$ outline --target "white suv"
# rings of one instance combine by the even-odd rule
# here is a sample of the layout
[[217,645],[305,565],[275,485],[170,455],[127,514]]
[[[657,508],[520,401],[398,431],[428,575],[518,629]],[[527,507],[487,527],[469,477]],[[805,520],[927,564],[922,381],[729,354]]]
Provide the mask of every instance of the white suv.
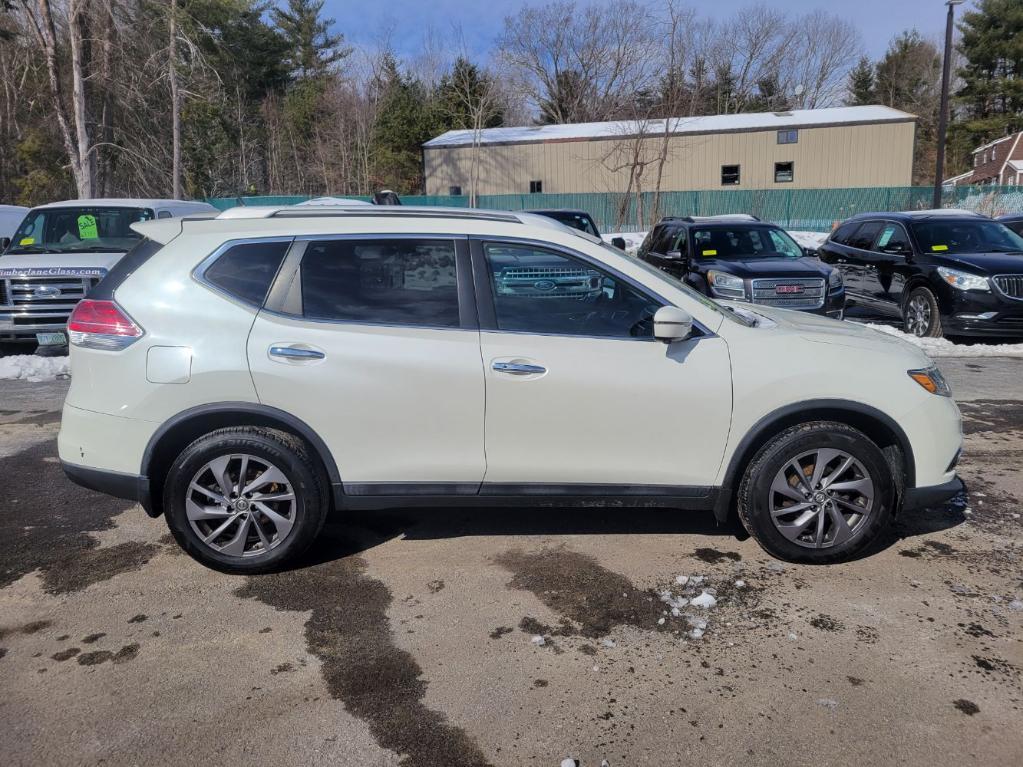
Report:
[[252,573],[280,567],[311,545],[330,510],[430,504],[655,506],[712,511],[722,523],[734,512],[769,553],[793,561],[832,562],[854,555],[874,540],[901,506],[938,503],[962,489],[954,471],[962,442],[959,413],[940,374],[918,349],[869,329],[816,316],[751,305],[722,306],[585,233],[525,213],[354,206],[347,208],[248,208],[205,220],[169,219],[132,224],[146,239],[113,269],[69,320],[73,376],[58,441],[66,474],[81,485],[139,501],[151,516],[165,515],[175,539],[196,559],[219,570]]

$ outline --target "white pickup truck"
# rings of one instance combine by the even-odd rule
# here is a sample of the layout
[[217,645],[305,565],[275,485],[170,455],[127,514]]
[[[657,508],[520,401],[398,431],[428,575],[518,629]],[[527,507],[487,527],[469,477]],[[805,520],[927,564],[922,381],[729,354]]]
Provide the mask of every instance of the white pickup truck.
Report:
[[153,199],[92,199],[50,203],[29,210],[0,258],[0,341],[17,341],[48,346],[67,345],[65,326],[73,308],[142,237],[130,228],[134,222],[173,217],[215,215],[218,211],[208,203]]

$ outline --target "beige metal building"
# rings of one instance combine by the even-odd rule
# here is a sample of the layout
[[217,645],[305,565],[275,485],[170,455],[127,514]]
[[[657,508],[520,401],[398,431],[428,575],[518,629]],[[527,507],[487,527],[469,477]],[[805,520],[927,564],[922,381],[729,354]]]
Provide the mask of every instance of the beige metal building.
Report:
[[542,193],[625,192],[634,169],[643,167],[639,175],[642,191],[653,191],[660,156],[664,157],[661,191],[910,186],[916,116],[883,106],[859,106],[800,111],[711,116],[643,122],[629,121],[486,129],[475,134],[470,130],[447,131],[422,146],[427,195],[469,195],[473,176],[478,177],[478,195]]

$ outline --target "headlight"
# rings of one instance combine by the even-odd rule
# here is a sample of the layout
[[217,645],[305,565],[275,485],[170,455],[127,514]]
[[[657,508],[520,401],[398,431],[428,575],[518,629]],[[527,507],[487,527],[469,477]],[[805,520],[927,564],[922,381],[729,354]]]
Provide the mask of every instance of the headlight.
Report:
[[838,269],[833,269],[830,274],[829,279],[829,287],[835,290],[843,288],[843,278],[841,273]]
[[911,370],[907,371],[908,375],[921,386],[929,392],[941,396],[951,396],[951,390],[947,382],[936,366],[926,369]]
[[945,267],[938,267],[937,271],[944,281],[956,288],[962,290],[967,290],[990,291],[990,284],[987,278],[982,276]]
[[745,294],[744,284],[743,279],[730,274],[714,270],[710,270],[707,274],[709,284],[713,294],[720,297],[730,298],[745,299]]

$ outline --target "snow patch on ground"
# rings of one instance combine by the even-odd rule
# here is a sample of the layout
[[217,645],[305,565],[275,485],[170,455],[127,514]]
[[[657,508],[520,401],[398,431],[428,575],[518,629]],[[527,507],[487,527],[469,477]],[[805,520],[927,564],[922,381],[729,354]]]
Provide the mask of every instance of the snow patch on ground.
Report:
[[60,375],[65,375],[69,373],[69,357],[42,357],[34,355],[14,355],[0,358],[0,380],[25,380],[31,382],[49,381]]
[[956,344],[944,338],[920,338],[903,332],[892,326],[868,323],[866,326],[880,332],[895,336],[920,348],[930,357],[1023,357],[1023,343],[1011,344]]

